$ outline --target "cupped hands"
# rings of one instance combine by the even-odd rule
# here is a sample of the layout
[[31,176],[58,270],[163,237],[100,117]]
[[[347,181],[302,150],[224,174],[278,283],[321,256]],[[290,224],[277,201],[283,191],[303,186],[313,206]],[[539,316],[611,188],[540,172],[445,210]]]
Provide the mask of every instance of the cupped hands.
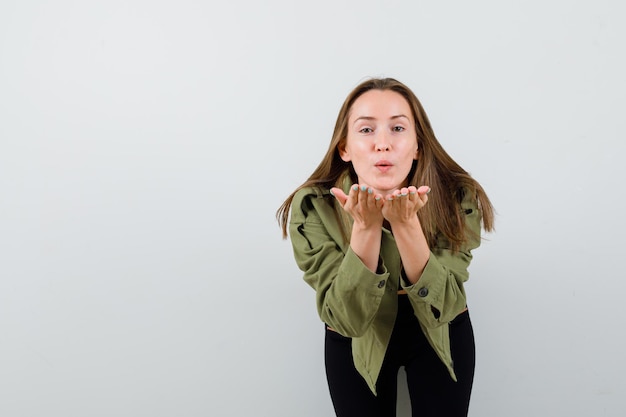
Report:
[[430,187],[426,186],[415,187],[415,186],[404,187],[384,196],[378,193],[366,184],[353,184],[347,196],[339,187],[334,187],[330,190],[344,210],[358,223],[365,227],[382,224],[383,220],[387,220],[392,224],[410,221],[416,218],[415,214],[427,204]]

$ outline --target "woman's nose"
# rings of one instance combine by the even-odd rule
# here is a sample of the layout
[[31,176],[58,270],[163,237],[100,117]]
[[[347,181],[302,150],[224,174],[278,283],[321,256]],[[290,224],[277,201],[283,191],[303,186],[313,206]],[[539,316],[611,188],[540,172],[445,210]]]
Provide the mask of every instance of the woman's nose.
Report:
[[390,149],[389,142],[385,136],[386,135],[381,135],[377,140],[375,144],[375,147],[376,151],[387,151]]

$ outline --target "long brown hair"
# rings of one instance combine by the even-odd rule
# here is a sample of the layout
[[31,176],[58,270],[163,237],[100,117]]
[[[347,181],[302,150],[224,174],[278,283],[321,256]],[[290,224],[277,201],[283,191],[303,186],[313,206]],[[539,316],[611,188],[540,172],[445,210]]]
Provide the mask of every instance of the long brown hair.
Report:
[[470,192],[476,196],[482,216],[483,230],[492,231],[494,224],[494,209],[481,185],[453,160],[437,140],[425,111],[414,93],[404,84],[392,78],[373,78],[360,83],[346,98],[339,112],[330,144],[322,161],[308,179],[287,198],[276,212],[276,217],[282,229],[283,239],[288,237],[288,216],[294,195],[302,188],[314,186],[328,189],[337,186],[341,187],[344,177],[349,176],[351,183],[358,183],[358,177],[350,162],[346,162],[341,159],[338,149],[346,144],[348,129],[348,120],[353,103],[364,93],[371,90],[392,90],[405,98],[411,108],[417,133],[418,157],[408,175],[408,184],[416,186],[429,185],[434,192],[429,195],[428,204],[418,211],[418,216],[427,240],[430,246],[434,245],[437,233],[441,231],[455,249],[467,238],[463,220],[460,211],[460,203],[465,192]]

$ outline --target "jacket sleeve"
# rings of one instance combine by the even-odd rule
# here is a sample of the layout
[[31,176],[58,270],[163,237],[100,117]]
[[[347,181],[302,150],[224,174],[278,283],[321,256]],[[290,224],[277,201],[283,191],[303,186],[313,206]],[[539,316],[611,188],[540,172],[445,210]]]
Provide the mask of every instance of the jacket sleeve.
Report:
[[468,236],[466,241],[458,251],[453,251],[450,247],[448,240],[441,236],[431,252],[428,262],[419,280],[414,285],[408,285],[403,279],[402,286],[407,292],[416,315],[421,322],[428,327],[434,328],[451,321],[466,307],[466,300],[464,284],[469,278],[468,268],[472,259],[471,251],[480,246],[481,214],[474,196],[467,192],[461,204],[461,214],[464,218]]
[[319,317],[326,323],[341,334],[348,337],[361,337],[375,318],[384,293],[389,273],[380,261],[377,273],[369,270],[351,248],[341,241],[337,221],[334,215],[332,206],[323,198],[308,194],[304,195],[297,193],[293,201],[289,228],[295,259],[298,266],[304,273],[304,279],[316,292],[316,301]]

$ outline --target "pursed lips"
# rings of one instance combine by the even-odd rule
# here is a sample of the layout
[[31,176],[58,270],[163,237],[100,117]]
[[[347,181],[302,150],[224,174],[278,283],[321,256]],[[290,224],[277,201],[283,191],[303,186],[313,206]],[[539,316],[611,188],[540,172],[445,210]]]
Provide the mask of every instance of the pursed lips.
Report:
[[377,162],[376,161],[375,166],[382,172],[386,172],[393,167],[393,164],[389,161],[385,160],[381,160]]

